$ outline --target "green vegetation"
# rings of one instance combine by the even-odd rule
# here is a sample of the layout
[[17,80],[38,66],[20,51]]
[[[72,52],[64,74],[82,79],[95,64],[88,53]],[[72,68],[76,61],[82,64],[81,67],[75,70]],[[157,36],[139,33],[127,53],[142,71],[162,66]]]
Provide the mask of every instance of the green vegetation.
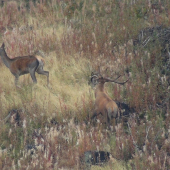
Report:
[[[170,2],[166,0],[154,2],[138,0],[133,3],[129,0],[32,0],[2,1],[0,9],[0,44],[5,43],[7,53],[10,58],[32,54],[38,50],[43,53],[45,61],[44,69],[50,72],[50,87],[46,87],[46,76],[36,75],[38,83],[34,86],[29,75],[20,76],[19,82],[22,89],[15,88],[14,77],[0,59],[0,117],[1,123],[0,134],[0,169],[79,169],[79,156],[88,150],[101,150],[109,152],[113,157],[104,167],[92,166],[91,169],[135,169],[139,170],[148,169],[155,170],[170,169],[170,142],[169,130],[170,112],[169,108],[170,104],[169,94],[170,86],[170,66],[168,56],[169,44],[164,44],[157,39],[157,30],[152,35],[144,35],[144,39],[139,39],[140,32],[149,28],[156,28],[161,25],[163,29],[167,29],[170,22]],[[95,125],[88,119],[94,112],[94,91],[88,83],[92,71],[96,72],[100,66],[101,75],[112,78],[120,74],[127,73],[131,79],[123,86],[111,83],[106,83],[106,88],[109,95],[113,100],[126,103],[133,110],[125,120],[116,125],[115,132],[105,128],[98,120]],[[148,43],[141,45],[148,36],[152,37]]]

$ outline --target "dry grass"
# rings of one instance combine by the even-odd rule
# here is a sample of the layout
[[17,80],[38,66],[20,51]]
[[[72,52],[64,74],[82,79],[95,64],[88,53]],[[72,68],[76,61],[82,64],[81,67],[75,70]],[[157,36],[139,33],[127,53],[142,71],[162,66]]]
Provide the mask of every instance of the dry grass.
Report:
[[[34,4],[31,2],[28,10],[23,3],[23,7],[20,11],[18,7],[19,1],[14,1],[6,2],[4,6],[0,8],[1,17],[0,20],[0,43],[5,42],[7,54],[12,58],[32,54],[37,50],[41,51],[45,60],[44,70],[49,71],[50,84],[48,89],[47,84],[46,76],[36,74],[38,84],[33,85],[32,80],[29,74],[20,77],[19,82],[21,89],[16,88],[14,82],[14,77],[0,60],[0,120],[2,120],[8,115],[11,110],[20,114],[19,118],[12,116],[6,121],[2,121],[2,126],[0,129],[0,169],[41,169],[79,169],[79,156],[88,150],[102,150],[110,152],[112,156],[121,161],[109,161],[104,167],[94,166],[91,167],[92,170],[99,169],[103,170],[112,169],[118,170],[125,169],[143,169],[147,167],[154,169],[161,167],[168,169],[170,158],[168,155],[169,149],[169,113],[167,89],[167,82],[163,80],[161,73],[161,65],[156,63],[159,52],[157,47],[151,52],[137,49],[137,56],[133,52],[133,39],[141,29],[147,26],[154,26],[161,22],[168,26],[169,19],[165,13],[170,14],[161,6],[160,14],[155,15],[147,3],[141,0],[135,1],[135,4],[129,4],[128,1],[85,1],[77,0],[76,3],[66,0],[63,1],[54,0],[50,1],[41,1]],[[124,102],[135,108],[134,114],[132,114],[128,120],[129,128],[121,123],[116,126],[116,132],[108,131],[98,120],[95,125],[88,119],[94,110],[94,93],[92,88],[88,84],[89,79],[92,71],[97,71],[99,65],[103,75],[112,78],[116,77],[116,74],[122,74],[129,69],[130,80],[126,85],[121,87],[110,83],[105,84],[110,97],[116,100]],[[166,107],[159,108],[161,99],[166,100]],[[137,151],[134,141],[142,151],[142,153]],[[28,146],[34,146],[37,148],[27,149]],[[157,83],[161,80],[161,85]]]

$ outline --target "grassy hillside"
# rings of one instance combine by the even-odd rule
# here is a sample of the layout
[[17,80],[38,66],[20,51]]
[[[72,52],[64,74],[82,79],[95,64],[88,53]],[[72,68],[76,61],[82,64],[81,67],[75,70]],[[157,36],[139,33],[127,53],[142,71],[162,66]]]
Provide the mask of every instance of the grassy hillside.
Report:
[[[11,58],[33,54],[39,50],[45,61],[44,69],[50,72],[50,84],[48,88],[46,76],[36,74],[38,83],[34,85],[29,74],[20,77],[19,82],[20,88],[15,88],[14,77],[0,59],[0,117],[1,123],[0,134],[0,169],[80,169],[79,157],[87,150],[101,150],[110,152],[112,159],[103,166],[92,166],[91,169],[142,169],[170,169],[169,126],[169,102],[170,71],[169,56],[170,44],[168,39],[165,44],[157,37],[157,28],[160,27],[163,33],[168,30],[170,19],[170,4],[168,0],[150,2],[141,0],[133,2],[129,1],[105,0],[62,0],[45,0],[21,1],[2,1],[0,9],[0,44],[5,43],[7,55]],[[127,117],[117,124],[114,131],[110,130],[103,124],[101,115],[94,125],[90,118],[94,111],[94,90],[89,84],[91,72],[97,72],[99,67],[103,77],[115,78],[119,74],[126,73],[129,77],[129,81],[123,86],[108,82],[105,87],[110,97],[117,102],[125,103],[132,110],[127,112]],[[156,30],[151,36],[148,30]]]

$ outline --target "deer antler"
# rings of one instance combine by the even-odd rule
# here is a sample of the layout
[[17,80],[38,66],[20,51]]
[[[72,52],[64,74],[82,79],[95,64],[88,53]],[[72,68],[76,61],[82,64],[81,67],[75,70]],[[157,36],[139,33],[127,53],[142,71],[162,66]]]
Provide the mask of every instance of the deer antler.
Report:
[[118,84],[123,85],[129,80],[129,77],[126,81],[122,82],[117,82],[116,80],[120,77],[122,76],[120,75],[115,79],[113,80],[108,78],[104,78],[106,82],[113,82]]

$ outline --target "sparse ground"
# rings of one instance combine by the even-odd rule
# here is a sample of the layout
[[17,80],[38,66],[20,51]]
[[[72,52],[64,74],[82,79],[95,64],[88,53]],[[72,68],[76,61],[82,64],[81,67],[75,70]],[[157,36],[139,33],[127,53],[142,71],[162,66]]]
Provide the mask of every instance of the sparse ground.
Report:
[[[1,122],[0,135],[0,169],[79,169],[79,157],[87,150],[100,150],[110,152],[113,158],[102,167],[93,165],[91,170],[100,170],[112,169],[116,170],[131,169],[143,170],[147,168],[152,170],[169,169],[170,165],[169,130],[169,96],[170,76],[168,54],[170,44],[166,43],[166,49],[161,53],[163,47],[156,41],[152,41],[140,48],[140,42],[147,39],[140,39],[139,32],[145,28],[154,28],[160,25],[168,29],[170,21],[170,2],[165,0],[155,3],[139,0],[134,3],[127,1],[98,1],[82,0],[72,1],[49,0],[40,1],[6,1],[0,4],[0,44],[5,43],[7,55],[11,58],[32,54],[36,51],[40,51],[45,60],[44,70],[48,70],[50,74],[50,84],[48,89],[46,76],[36,74],[38,83],[33,85],[30,75],[21,76],[19,82],[21,89],[15,88],[14,77],[0,60],[0,118]],[[103,76],[113,78],[120,74],[127,73],[130,78],[129,82],[123,86],[107,83],[106,88],[110,97],[118,102],[125,103],[134,111],[128,113],[128,118],[117,125],[115,132],[109,130],[98,120],[94,125],[89,118],[94,112],[94,92],[89,83],[91,72],[97,72],[99,67]],[[132,46],[135,39],[139,46]]]

